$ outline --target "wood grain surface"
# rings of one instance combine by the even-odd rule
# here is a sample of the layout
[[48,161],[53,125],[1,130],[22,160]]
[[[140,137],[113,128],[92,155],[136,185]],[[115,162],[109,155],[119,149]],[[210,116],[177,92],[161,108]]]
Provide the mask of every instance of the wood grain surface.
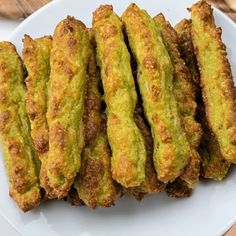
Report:
[[[51,1],[52,0],[0,0],[0,16],[8,18],[13,19],[21,20],[27,17],[35,11],[47,3]],[[230,17],[235,21],[236,21],[236,0],[208,0],[208,3],[209,2],[217,7],[226,13]]]
[[226,13],[229,17],[235,21],[236,21],[236,0],[207,0],[207,1],[221,10]]
[[0,16],[7,18],[21,20],[27,17],[35,11],[50,1],[51,0],[0,0]]
[[236,223],[230,230],[229,228],[229,232],[228,230],[224,235],[225,236],[235,236],[236,234]]

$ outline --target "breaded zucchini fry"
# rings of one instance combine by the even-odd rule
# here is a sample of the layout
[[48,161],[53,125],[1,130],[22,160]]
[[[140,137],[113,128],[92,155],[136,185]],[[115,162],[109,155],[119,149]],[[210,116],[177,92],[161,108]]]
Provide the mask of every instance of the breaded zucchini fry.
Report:
[[47,106],[47,83],[49,79],[50,69],[50,64],[49,66],[52,40],[50,36],[46,36],[34,40],[30,36],[26,35],[23,41],[24,45],[23,52],[23,60],[25,65],[28,72],[28,76],[25,81],[27,86],[26,97],[26,106],[31,125],[31,136],[33,141],[34,147],[41,161],[40,176],[40,185],[46,189],[45,185],[47,181],[44,177],[45,177],[45,165],[47,156],[49,135],[48,134],[48,127],[46,118]]
[[130,64],[130,56],[126,45],[124,41],[122,30],[122,24],[118,16],[113,13],[112,6],[105,5],[100,7],[94,12],[93,19],[93,26],[97,47],[97,53],[98,63],[101,69],[102,82],[105,94],[105,99],[107,107],[107,133],[112,152],[112,175],[115,180],[126,188],[131,187],[138,186],[144,181],[145,175],[146,152],[143,137],[134,120],[134,111],[137,101],[137,96],[134,81]]
[[181,121],[190,144],[191,152],[191,158],[190,162],[185,169],[184,173],[179,177],[185,181],[187,186],[190,188],[194,188],[199,181],[200,165],[200,157],[197,151],[197,149],[200,143],[202,132],[201,125],[196,122],[195,118],[197,105],[194,91],[194,87],[192,86],[191,77],[190,73],[183,59],[181,58],[179,50],[178,37],[176,31],[172,27],[168,21],[166,21],[163,15],[159,13],[154,19],[162,35],[163,41],[171,58],[172,64],[174,68],[173,81],[173,85],[174,93],[177,103],[180,114]]
[[35,154],[30,136],[30,126],[26,111],[24,97],[25,99],[24,75],[24,71],[22,62],[16,51],[15,46],[8,42],[1,42],[0,45],[0,127],[1,141],[3,145],[6,168],[9,176],[9,187],[10,195],[16,202],[23,211],[27,211],[35,207],[40,203],[41,197],[38,176],[39,163]]
[[202,108],[200,112],[202,126],[204,131],[200,147],[201,161],[201,175],[205,178],[214,179],[212,180],[221,181],[227,174],[231,164],[223,158],[217,141],[214,135],[209,128],[205,113],[203,104],[202,103]]
[[191,195],[192,191],[192,189],[187,186],[187,183],[180,178],[177,178],[174,182],[170,183],[166,186],[165,190],[168,196],[177,198],[188,197]]
[[80,168],[81,151],[84,145],[83,130],[83,120],[84,104],[86,77],[86,71],[88,62],[89,40],[87,29],[83,23],[72,17],[68,17],[57,25],[54,33],[50,61],[51,70],[48,90],[49,96],[47,116],[49,131],[49,148],[46,166],[46,178],[48,178],[48,183],[47,195],[51,198],[64,198],[68,193],[76,175]]
[[177,105],[173,91],[173,69],[170,58],[164,44],[163,43],[161,35],[155,23],[145,11],[138,8],[135,4],[131,4],[124,13],[122,17],[125,27],[130,47],[133,54],[137,62],[138,68],[138,82],[143,101],[145,114],[151,127],[154,144],[154,164],[158,175],[158,179],[163,182],[167,182],[172,181],[180,175],[190,160],[190,147],[185,134],[182,128]]
[[191,31],[191,20],[187,19],[182,19],[175,27],[175,29],[178,35],[179,46],[180,54],[181,52],[181,57],[184,59],[187,66],[190,72],[192,85],[194,87],[195,93],[197,96],[200,91],[200,82],[199,73],[197,65],[197,61],[195,56],[192,42]]
[[51,46],[52,40],[50,36],[46,36],[33,40],[30,36],[26,35],[23,41],[24,45],[23,52],[23,60],[26,67],[28,73],[28,77],[26,79],[27,92],[26,93],[26,106],[28,114],[31,124],[31,134],[35,149],[37,152],[42,162],[43,156],[41,155],[48,151],[48,130],[46,118],[47,104],[47,83],[49,79],[50,69],[49,61],[50,57]]
[[195,56],[193,47],[192,43],[191,30],[191,20],[184,19],[174,27],[177,31],[179,39],[179,43],[181,55],[185,62],[191,72],[192,82],[197,92],[198,107],[197,110],[198,119],[201,123],[203,129],[203,133],[200,147],[199,151],[201,158],[201,175],[205,178],[210,178],[216,180],[220,180],[227,174],[230,164],[224,160],[220,152],[219,147],[216,140],[207,123],[205,115],[204,106],[201,96],[200,81],[200,77],[197,65],[197,61]]
[[70,203],[72,204],[70,205],[79,206],[84,205],[83,201],[79,198],[79,195],[77,191],[74,187],[71,187],[70,191],[69,191],[67,196],[66,196],[64,200]]
[[85,147],[83,151],[82,160],[81,170],[79,174],[78,182],[75,182],[74,186],[79,194],[79,198],[88,206],[92,208],[101,207],[109,207],[114,205],[115,199],[119,189],[117,185],[114,181],[111,176],[111,154],[106,136],[106,135],[100,133],[92,143],[89,147]]
[[96,53],[94,45],[92,31],[90,35],[91,41],[91,45],[89,57],[87,87],[85,103],[85,113],[84,117],[85,133],[85,147],[82,154],[81,167],[78,177],[74,184],[74,188],[76,188],[80,199],[88,206],[92,208],[101,207],[109,207],[113,205],[117,194],[119,190],[118,186],[112,178],[111,169],[111,154],[108,143],[106,133],[104,129],[105,121],[102,116],[101,105],[102,105],[101,94],[99,90],[100,82],[101,80],[99,72],[96,66]]
[[215,136],[220,148],[221,153],[225,160],[236,164],[236,111],[233,88],[233,81],[232,74],[228,60],[225,46],[221,40],[221,29],[215,27],[211,6],[204,1],[200,1],[191,7],[192,27],[192,36],[194,48],[200,72],[200,77],[207,120],[211,130]]
[[157,179],[157,175],[154,167],[153,158],[153,141],[150,128],[149,128],[147,123],[144,118],[144,115],[140,99],[139,100],[135,109],[134,118],[136,123],[139,129],[140,129],[144,139],[147,156],[146,161],[145,174],[145,178],[143,183],[139,186],[131,188],[128,189],[131,194],[138,200],[141,200],[144,196],[146,194],[158,193],[162,191],[164,189],[165,185],[165,184],[161,182]]

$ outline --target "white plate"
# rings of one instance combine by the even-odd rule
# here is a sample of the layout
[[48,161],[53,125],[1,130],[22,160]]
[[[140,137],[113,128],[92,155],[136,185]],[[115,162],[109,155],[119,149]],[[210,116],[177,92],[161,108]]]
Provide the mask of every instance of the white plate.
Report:
[[[163,193],[158,195],[148,196],[141,202],[136,202],[134,199],[124,198],[118,200],[115,207],[107,209],[100,209],[92,210],[85,207],[74,207],[63,201],[54,201],[43,204],[38,208],[28,213],[22,213],[8,195],[8,185],[3,163],[1,157],[0,166],[0,177],[1,181],[0,194],[0,212],[14,227],[20,233],[25,236],[90,236],[99,235],[104,236],[133,235],[137,236],[141,235],[190,236],[210,236],[221,235],[236,219],[236,170],[231,171],[227,179],[219,183],[211,182],[201,183],[190,198],[178,200],[169,198]],[[21,40],[25,33],[35,37],[53,33],[53,29],[59,21],[68,15],[72,15],[83,21],[89,26],[91,25],[92,13],[101,3],[108,3],[113,5],[115,10],[118,14],[122,13],[128,5],[130,1],[104,0],[61,0],[54,1],[34,14],[21,24],[15,31],[10,39],[17,47],[20,52],[22,47]],[[137,4],[148,11],[153,16],[161,11],[174,25],[183,18],[190,16],[186,9],[191,6],[194,0],[144,0],[136,0]],[[217,25],[222,26],[223,30],[223,39],[227,46],[232,67],[234,68],[234,77],[236,74],[236,25],[219,11],[215,11]]]

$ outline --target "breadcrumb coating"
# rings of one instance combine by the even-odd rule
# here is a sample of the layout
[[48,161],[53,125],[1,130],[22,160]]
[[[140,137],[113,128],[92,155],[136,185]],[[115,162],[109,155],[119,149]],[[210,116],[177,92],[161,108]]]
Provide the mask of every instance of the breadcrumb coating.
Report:
[[0,45],[0,131],[1,141],[3,145],[6,168],[8,173],[9,181],[9,189],[10,195],[16,202],[23,211],[28,211],[35,207],[40,203],[41,197],[38,175],[40,164],[38,158],[35,153],[30,135],[30,124],[27,116],[25,104],[25,90],[24,81],[25,77],[23,64],[18,54],[14,45],[8,42],[1,42]]

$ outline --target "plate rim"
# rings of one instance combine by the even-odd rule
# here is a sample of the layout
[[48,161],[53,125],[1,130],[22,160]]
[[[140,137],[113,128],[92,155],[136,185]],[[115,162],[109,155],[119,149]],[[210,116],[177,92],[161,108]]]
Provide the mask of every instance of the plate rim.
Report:
[[53,1],[52,1],[43,6],[34,12],[20,23],[10,34],[8,37],[9,42],[10,41],[13,41],[13,37],[14,38],[16,34],[17,36],[18,31],[20,31],[22,27],[24,27],[25,24],[29,21],[30,21],[39,14],[43,11],[44,11],[48,8],[53,7],[53,5],[56,5],[60,3],[61,2],[66,1],[64,0],[55,0]]
[[[48,8],[53,7],[53,5],[61,4],[59,3],[64,1],[66,0],[55,0],[48,3],[39,9],[37,10],[23,21],[12,31],[8,37],[9,41],[12,41],[14,38],[16,34],[17,36],[18,31],[20,31],[22,27],[35,17],[43,11],[47,9]],[[235,29],[236,31],[236,24],[229,16],[219,9],[212,5],[212,7],[217,14],[218,14],[229,22]]]
[[[48,3],[36,11],[19,24],[10,34],[7,38],[7,40],[12,41],[13,41],[16,36],[21,29],[30,21],[36,17],[44,11],[49,8],[53,8],[53,6],[59,4],[66,0],[55,0]],[[15,231],[21,236],[28,236],[28,232],[24,232],[13,223],[3,212],[1,206],[0,207],[0,214]],[[235,30],[236,32],[236,23],[227,15],[222,11],[214,6],[212,6],[214,10],[218,15],[226,20]],[[226,233],[232,226],[232,225],[236,223],[236,217],[235,215],[235,219],[233,219],[223,226],[218,230],[217,235],[221,236],[222,235]]]

